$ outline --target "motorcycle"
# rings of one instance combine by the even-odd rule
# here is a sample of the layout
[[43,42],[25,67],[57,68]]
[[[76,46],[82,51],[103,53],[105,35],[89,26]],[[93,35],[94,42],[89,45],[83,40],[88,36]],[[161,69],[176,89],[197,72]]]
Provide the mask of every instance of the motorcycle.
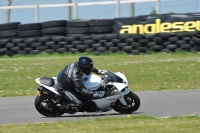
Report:
[[72,111],[63,107],[63,105],[67,103],[67,100],[58,93],[55,86],[57,81],[56,78],[58,77],[44,77],[35,79],[36,83],[40,85],[37,87],[38,93],[35,99],[35,107],[38,112],[42,115],[46,116],[47,117],[57,117],[61,116],[65,113],[72,114],[79,112],[107,112],[113,109],[114,110],[122,114],[130,114],[136,111],[140,106],[140,98],[134,93],[129,90],[128,85],[128,81],[124,73],[122,72],[114,72],[107,70],[106,74],[105,75],[101,77],[95,74],[85,75],[82,78],[83,85],[88,89],[90,89],[94,91],[106,91],[106,95],[102,98],[84,97],[82,103],[83,101],[83,105],[82,107],[77,109],[75,112],[71,113]]

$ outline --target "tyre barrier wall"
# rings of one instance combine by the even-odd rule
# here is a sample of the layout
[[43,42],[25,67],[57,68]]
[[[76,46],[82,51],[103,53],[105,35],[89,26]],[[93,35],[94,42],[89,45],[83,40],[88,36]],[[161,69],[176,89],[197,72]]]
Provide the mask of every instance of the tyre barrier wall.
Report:
[[195,50],[198,51],[200,50],[200,42],[199,31],[189,32],[164,33],[148,34],[118,34],[113,32],[113,20],[109,19],[92,19],[94,20],[78,21],[73,21],[59,20],[49,21],[41,23],[20,24],[20,22],[16,22],[3,24],[0,24],[0,56],[6,55],[11,56],[17,54],[38,54],[42,52],[53,53],[53,52],[62,53],[68,52],[72,53],[79,52],[84,52],[88,51],[97,54],[103,52],[114,52],[123,51],[130,54],[136,54],[145,53],[149,51],[160,52],[174,52],[178,50],[191,51]]

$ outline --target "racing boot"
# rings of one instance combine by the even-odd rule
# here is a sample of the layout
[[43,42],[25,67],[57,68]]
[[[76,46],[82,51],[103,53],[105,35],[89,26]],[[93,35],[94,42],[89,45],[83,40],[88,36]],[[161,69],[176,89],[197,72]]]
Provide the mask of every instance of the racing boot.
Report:
[[79,111],[79,110],[77,106],[76,106],[72,103],[64,103],[60,106],[61,108],[61,109],[70,114],[76,114],[74,113]]

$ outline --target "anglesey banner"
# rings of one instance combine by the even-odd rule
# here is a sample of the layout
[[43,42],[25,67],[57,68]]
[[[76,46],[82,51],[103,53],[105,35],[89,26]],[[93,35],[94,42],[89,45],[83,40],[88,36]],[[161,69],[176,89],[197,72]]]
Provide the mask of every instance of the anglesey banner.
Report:
[[131,34],[151,34],[158,33],[175,32],[179,32],[188,31],[186,32],[200,31],[200,13],[191,13],[187,14],[172,14],[174,15],[164,14],[152,16],[146,16],[148,15],[135,17],[123,18],[115,18],[113,28],[115,33],[124,34],[126,33]]

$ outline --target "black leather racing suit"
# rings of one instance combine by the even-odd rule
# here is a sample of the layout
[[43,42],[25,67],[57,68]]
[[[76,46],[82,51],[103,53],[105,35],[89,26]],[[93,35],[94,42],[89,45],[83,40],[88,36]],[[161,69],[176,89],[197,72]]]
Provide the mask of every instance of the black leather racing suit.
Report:
[[[79,108],[82,107],[82,100],[81,100],[79,95],[88,96],[93,96],[94,92],[92,90],[86,89],[82,83],[82,78],[83,74],[78,67],[78,63],[76,62],[73,63],[68,65],[58,74],[57,79],[57,91],[63,96],[71,103],[66,106],[69,108],[71,108],[75,106]],[[95,72],[96,74],[100,74],[98,72],[99,70],[95,68],[93,68],[92,72]]]

